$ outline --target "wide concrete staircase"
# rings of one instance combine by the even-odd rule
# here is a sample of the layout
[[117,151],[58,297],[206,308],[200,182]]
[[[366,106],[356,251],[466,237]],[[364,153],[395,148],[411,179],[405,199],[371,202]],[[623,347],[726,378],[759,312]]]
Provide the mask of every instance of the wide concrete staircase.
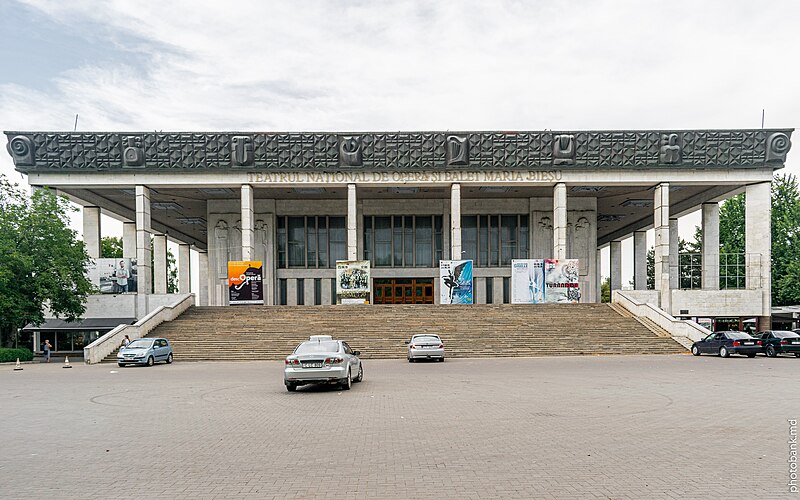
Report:
[[406,354],[405,340],[418,333],[435,333],[443,338],[448,357],[514,357],[560,355],[647,354],[669,354],[686,352],[684,347],[629,315],[624,314],[607,304],[550,304],[544,305],[480,305],[458,306],[412,305],[334,306],[268,306],[192,307],[174,321],[161,324],[148,336],[168,338],[173,345],[176,361],[201,360],[261,360],[280,359],[291,353],[298,343],[312,335],[327,334],[346,341],[365,358],[404,358]]

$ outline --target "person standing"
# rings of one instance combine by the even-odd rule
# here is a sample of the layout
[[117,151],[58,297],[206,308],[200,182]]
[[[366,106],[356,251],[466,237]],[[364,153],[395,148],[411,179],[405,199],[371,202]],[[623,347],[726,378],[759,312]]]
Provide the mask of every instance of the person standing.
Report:
[[46,339],[43,344],[43,348],[44,362],[45,362],[49,363],[51,359],[51,355],[52,345],[49,343],[49,339]]
[[123,339],[122,344],[122,348],[126,348],[130,343],[130,339],[128,335],[126,334]]
[[125,261],[120,261],[119,266],[115,271],[115,275],[118,293],[126,293],[128,290],[128,279],[130,275],[125,265]]

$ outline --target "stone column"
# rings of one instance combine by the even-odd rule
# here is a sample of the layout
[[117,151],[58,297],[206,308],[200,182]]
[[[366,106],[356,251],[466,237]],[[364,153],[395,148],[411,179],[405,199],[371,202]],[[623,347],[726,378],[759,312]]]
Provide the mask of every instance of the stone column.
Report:
[[553,205],[553,258],[557,260],[562,260],[567,258],[567,200],[566,187],[565,183],[557,183],[554,188]]
[[621,290],[622,286],[622,256],[621,241],[610,241],[610,290]]
[[634,290],[647,290],[647,244],[646,231],[635,231],[633,239],[634,267]]
[[715,290],[719,289],[719,203],[702,203],[702,289]]
[[451,187],[450,222],[450,239],[451,259],[459,261],[462,257],[461,230],[461,195],[460,184],[454,183]]
[[255,254],[254,234],[253,187],[249,185],[241,185],[241,226],[242,248],[242,261],[252,261]]
[[357,260],[358,256],[357,239],[358,228],[357,219],[357,207],[356,184],[348,184],[347,215],[347,255],[349,260]]
[[87,253],[91,258],[96,259],[101,258],[101,217],[100,208],[95,206],[87,206],[83,208],[83,238]]
[[168,289],[167,282],[168,265],[167,264],[167,239],[165,234],[156,234],[153,238],[153,288],[155,294],[166,294]]
[[597,248],[596,251],[596,295],[597,299],[596,302],[598,303],[602,302],[602,282],[603,282],[601,270],[601,260],[602,252],[600,248]]
[[191,253],[189,244],[179,244],[178,253],[178,265],[179,273],[178,277],[179,293],[183,294],[187,294],[191,293]]
[[660,300],[660,308],[671,315],[670,266],[670,230],[669,183],[663,183],[656,186],[654,196],[655,259],[655,289],[659,292]]
[[762,311],[758,326],[759,330],[767,330],[771,328],[771,182],[765,182],[746,186],[745,225],[745,238],[746,288],[751,289],[760,289],[762,293]]
[[198,292],[198,306],[209,306],[209,267],[208,254],[205,250],[198,253],[199,259],[198,266],[199,275],[198,279],[199,283]]
[[669,277],[670,289],[680,289],[679,278],[679,242],[678,219],[670,218],[669,221]]
[[122,236],[123,252],[123,258],[127,258],[136,259],[136,222],[123,222],[123,232]]
[[147,186],[136,185],[136,248],[137,270],[137,290],[139,294],[150,294],[152,289],[151,245],[150,239],[152,230],[151,224],[150,190]]

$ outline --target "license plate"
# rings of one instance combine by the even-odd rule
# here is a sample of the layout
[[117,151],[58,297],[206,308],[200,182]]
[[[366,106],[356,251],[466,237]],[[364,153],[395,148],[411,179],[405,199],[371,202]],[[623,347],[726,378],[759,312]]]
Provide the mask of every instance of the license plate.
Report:
[[744,345],[754,345],[754,342],[745,342]]
[[303,363],[302,367],[303,366],[305,368],[321,368],[323,365],[323,363]]

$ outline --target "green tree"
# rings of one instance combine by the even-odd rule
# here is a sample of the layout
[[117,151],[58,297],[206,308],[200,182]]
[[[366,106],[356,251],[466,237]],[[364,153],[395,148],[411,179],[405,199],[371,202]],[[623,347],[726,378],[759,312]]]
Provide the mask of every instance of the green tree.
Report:
[[38,189],[30,197],[15,184],[10,184],[4,176],[0,176],[0,346],[17,346],[19,330],[29,323],[37,325],[44,321],[45,307],[57,317],[63,317],[70,322],[79,319],[85,310],[86,297],[95,289],[85,274],[90,261],[83,243],[77,239],[76,232],[69,228],[69,213],[75,210],[65,197],[58,197],[48,189]]
[[118,237],[108,236],[101,238],[101,257],[106,258],[123,258],[123,252],[122,239]]
[[611,301],[610,277],[607,277],[601,281],[601,303],[610,303]]
[[[772,183],[771,196],[771,236],[772,242],[771,251],[772,297],[773,305],[791,305],[800,304],[800,244],[800,187],[795,176],[788,174],[775,176]],[[725,201],[720,208],[720,239],[721,253],[745,253],[745,195],[740,194]]]

